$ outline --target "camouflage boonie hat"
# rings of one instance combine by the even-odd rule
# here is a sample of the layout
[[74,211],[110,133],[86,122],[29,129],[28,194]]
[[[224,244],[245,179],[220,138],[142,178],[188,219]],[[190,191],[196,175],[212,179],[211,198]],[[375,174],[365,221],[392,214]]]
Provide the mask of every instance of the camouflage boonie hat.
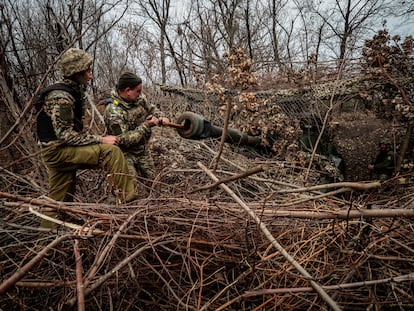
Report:
[[70,48],[64,53],[59,61],[59,67],[64,77],[69,77],[77,73],[87,70],[91,66],[92,62],[92,58],[83,50],[75,48]]

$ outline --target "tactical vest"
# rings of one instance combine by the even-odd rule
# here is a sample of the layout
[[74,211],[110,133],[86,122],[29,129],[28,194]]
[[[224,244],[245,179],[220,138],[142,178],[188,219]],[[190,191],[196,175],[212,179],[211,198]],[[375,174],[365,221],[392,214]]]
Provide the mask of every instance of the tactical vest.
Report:
[[44,110],[43,107],[45,98],[48,93],[55,90],[62,90],[67,92],[71,94],[75,99],[75,103],[74,114],[75,118],[74,123],[74,130],[78,132],[82,131],[83,127],[82,119],[83,115],[83,107],[82,94],[74,89],[70,85],[63,83],[56,83],[45,88],[41,91],[36,102],[35,106],[37,113],[37,131],[38,139],[42,142],[47,142],[52,141],[57,139],[53,126],[51,118]]

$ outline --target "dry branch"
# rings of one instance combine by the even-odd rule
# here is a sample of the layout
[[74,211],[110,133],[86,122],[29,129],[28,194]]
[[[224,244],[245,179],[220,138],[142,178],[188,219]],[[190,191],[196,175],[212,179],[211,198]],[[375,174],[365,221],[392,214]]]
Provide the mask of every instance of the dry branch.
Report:
[[338,183],[334,183],[319,185],[312,186],[294,189],[282,189],[274,192],[277,194],[288,193],[302,192],[320,190],[325,189],[329,189],[341,187],[346,188],[351,188],[357,190],[369,190],[381,187],[381,183],[379,182],[372,182],[368,183],[358,182],[342,182]]
[[[348,210],[321,210],[315,211],[283,210],[267,208],[257,208],[258,212],[262,215],[270,217],[284,217],[288,218],[311,219],[332,219],[343,220],[359,218],[363,217],[368,218],[391,218],[395,217],[410,218],[414,218],[414,209],[361,209],[346,211]],[[229,210],[236,211],[236,209],[232,208],[228,208]]]
[[210,185],[206,185],[195,189],[191,191],[190,192],[190,193],[194,193],[199,191],[211,189],[223,183],[227,183],[233,181],[244,178],[251,175],[268,170],[268,166],[264,164],[259,165],[251,169],[250,169],[236,175],[221,179],[214,183]]
[[77,293],[77,302],[78,300],[77,309],[79,311],[84,311],[85,309],[84,288],[82,268],[82,260],[79,249],[79,241],[75,239],[74,247],[74,251],[76,267],[76,281],[77,287],[76,285]]
[[[28,197],[19,196],[12,194],[4,192],[0,192],[0,197],[8,198],[9,199],[27,203],[30,204],[27,206],[34,205],[49,208],[56,209],[57,211],[72,212],[74,208],[71,205],[75,204],[77,206],[82,205],[82,203],[61,202],[55,201],[47,197],[39,199]],[[109,219],[110,217],[100,213],[94,213],[90,211],[86,210],[77,210],[77,213],[98,218]],[[97,204],[83,204],[87,207],[90,207]],[[4,204],[7,205],[7,202]]]
[[[220,186],[232,197],[233,197],[256,223],[260,228],[263,233],[275,248],[285,257],[287,261],[299,271],[304,278],[310,282],[311,286],[315,289],[324,301],[334,310],[341,310],[341,309],[314,279],[284,248],[279,244],[265,225],[257,215],[237,196],[225,185],[221,184]],[[199,167],[203,169],[213,180],[217,182],[218,178],[211,172],[200,162],[198,162]]]
[[[348,289],[352,288],[369,286],[374,285],[396,282],[396,283],[414,281],[414,272],[409,274],[377,280],[372,280],[360,282],[348,283],[335,285],[325,286],[321,286],[327,290],[335,290]],[[312,287],[304,287],[300,288],[284,288],[272,289],[256,291],[247,292],[239,298],[246,298],[255,296],[260,295],[258,296],[265,295],[272,295],[285,293],[289,293],[310,292],[314,290]]]
[[73,237],[73,234],[68,234],[59,237],[45,247],[32,259],[26,264],[22,267],[17,270],[12,276],[5,280],[0,284],[0,296],[7,292],[9,288],[13,286],[17,282],[23,278],[32,268],[42,260],[44,256],[48,254],[49,251],[58,245],[62,242]]
[[105,232],[104,231],[97,229],[95,229],[92,227],[81,225],[79,225],[63,221],[60,220],[46,215],[34,210],[32,207],[29,207],[29,211],[40,218],[57,224],[61,226],[76,230],[82,233],[86,232],[88,235],[95,234],[102,234]]

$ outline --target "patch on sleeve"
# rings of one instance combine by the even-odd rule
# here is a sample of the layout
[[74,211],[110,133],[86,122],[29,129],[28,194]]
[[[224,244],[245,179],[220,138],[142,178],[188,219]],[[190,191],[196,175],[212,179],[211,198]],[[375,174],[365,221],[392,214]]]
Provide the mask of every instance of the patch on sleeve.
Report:
[[118,135],[122,134],[122,130],[121,129],[120,124],[116,123],[117,124],[112,124],[110,128],[111,128],[111,134],[114,135]]
[[71,107],[67,105],[60,105],[59,113],[62,120],[67,121],[73,120],[73,111]]

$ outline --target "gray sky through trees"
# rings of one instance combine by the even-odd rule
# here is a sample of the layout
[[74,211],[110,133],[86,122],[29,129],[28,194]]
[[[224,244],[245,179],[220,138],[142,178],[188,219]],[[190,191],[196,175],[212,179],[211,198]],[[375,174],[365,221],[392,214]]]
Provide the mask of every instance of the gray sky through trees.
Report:
[[136,71],[149,84],[170,84],[195,85],[200,74],[205,79],[223,71],[223,53],[232,48],[246,48],[254,62],[263,73],[276,75],[282,70],[299,68],[315,55],[318,62],[336,62],[343,52],[346,58],[361,58],[360,50],[365,40],[370,39],[378,30],[382,29],[384,20],[391,36],[398,34],[402,36],[412,35],[414,18],[412,1],[392,0],[305,0],[301,1],[289,0],[282,1],[270,0],[198,0],[190,1],[166,0],[94,1],[88,0],[81,2],[72,0],[65,3],[56,3],[45,0],[40,0],[33,3],[29,10],[26,2],[5,1],[1,10],[3,19],[11,22],[1,24],[2,36],[1,42],[11,69],[17,70],[10,74],[19,80],[19,85],[37,85],[39,76],[46,71],[45,67],[53,64],[54,59],[64,47],[73,42],[75,46],[86,48],[95,58],[94,69],[96,86],[111,87],[121,71],[128,69]]

